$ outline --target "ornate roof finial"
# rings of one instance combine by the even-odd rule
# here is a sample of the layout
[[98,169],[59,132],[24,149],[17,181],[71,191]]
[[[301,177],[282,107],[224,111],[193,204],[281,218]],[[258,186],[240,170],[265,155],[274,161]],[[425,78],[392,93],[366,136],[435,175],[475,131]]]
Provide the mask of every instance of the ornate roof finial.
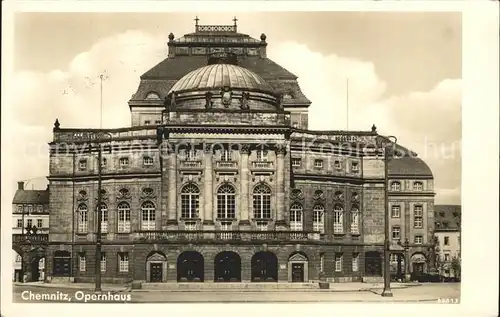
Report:
[[168,35],[168,39],[171,41],[173,41],[175,37],[173,33],[171,33]]
[[59,130],[60,126],[60,124],[57,118],[56,119],[54,123],[54,126],[53,131]]
[[239,20],[235,17],[237,16],[234,16],[233,21],[234,22],[234,26],[237,26],[237,21]]
[[194,20],[195,22],[195,26],[198,26],[198,23],[199,19],[197,15]]
[[260,37],[261,41],[264,42],[265,42],[267,37],[263,32]]
[[374,133],[378,132],[377,131],[377,128],[374,123],[371,128],[371,132]]

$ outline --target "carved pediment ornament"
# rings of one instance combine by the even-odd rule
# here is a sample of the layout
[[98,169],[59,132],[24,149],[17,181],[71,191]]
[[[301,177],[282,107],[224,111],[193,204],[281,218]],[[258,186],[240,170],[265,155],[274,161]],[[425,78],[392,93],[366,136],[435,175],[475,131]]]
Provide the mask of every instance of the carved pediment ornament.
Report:
[[116,198],[122,200],[129,200],[131,199],[130,190],[127,188],[121,187],[118,191]]
[[166,258],[162,255],[158,253],[156,253],[152,255],[146,260],[151,261],[166,261]]
[[320,190],[317,190],[314,192],[313,199],[318,200],[325,200],[325,197],[324,192]]
[[243,110],[248,110],[249,108],[249,104],[248,106],[249,100],[249,96],[250,96],[248,92],[243,92],[242,95],[242,97],[240,101],[240,108]]
[[76,198],[77,201],[86,201],[88,200],[88,196],[86,191],[82,190],[80,190]]
[[303,200],[304,199],[304,195],[302,190],[298,189],[292,189],[290,193],[290,198],[293,199]]
[[359,202],[360,200],[359,194],[355,193],[353,193],[351,197],[351,201],[354,202]]
[[231,103],[232,99],[232,92],[229,87],[226,87],[222,88],[220,93],[221,95],[222,104],[223,104],[225,108],[228,108]]
[[156,198],[156,195],[153,189],[149,187],[147,187],[142,189],[140,197],[141,200],[152,199]]
[[247,144],[243,144],[240,149],[240,152],[246,154],[250,154],[250,145]]
[[[107,202],[109,199],[109,195],[106,190],[102,190],[101,193],[101,201],[103,202]],[[96,193],[95,201],[97,202],[98,200],[98,196]]]
[[285,154],[287,149],[285,144],[276,144],[275,147],[276,154]]
[[342,192],[338,191],[336,193],[335,191],[334,200],[337,201],[343,201],[344,199],[344,194]]

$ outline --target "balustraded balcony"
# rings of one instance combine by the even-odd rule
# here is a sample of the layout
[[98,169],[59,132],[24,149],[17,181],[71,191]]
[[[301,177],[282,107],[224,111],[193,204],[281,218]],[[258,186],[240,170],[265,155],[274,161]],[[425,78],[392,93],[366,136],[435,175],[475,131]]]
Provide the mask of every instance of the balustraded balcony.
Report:
[[238,163],[235,161],[227,161],[221,160],[223,161],[216,161],[216,169],[225,170],[237,170],[238,168]]
[[320,240],[320,234],[316,232],[292,231],[139,231],[134,233],[135,241],[169,241],[173,242],[194,241],[254,241],[289,241],[293,242],[300,241],[316,241]]
[[271,161],[266,161],[263,160],[259,161],[253,161],[251,162],[251,166],[252,170],[273,170],[274,168],[273,162]]
[[201,160],[184,160],[180,161],[180,168],[183,169],[198,169],[202,168],[202,164]]
[[28,243],[26,244],[33,243],[44,243],[48,242],[48,234],[34,234],[30,235],[26,234],[13,234],[12,237],[12,242],[15,243]]

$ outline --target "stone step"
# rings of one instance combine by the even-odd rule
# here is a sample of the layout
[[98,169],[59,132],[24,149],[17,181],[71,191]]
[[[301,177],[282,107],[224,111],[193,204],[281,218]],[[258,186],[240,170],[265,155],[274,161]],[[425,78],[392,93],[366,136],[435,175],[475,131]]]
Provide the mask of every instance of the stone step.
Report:
[[190,289],[194,290],[201,289],[215,289],[213,290],[222,289],[263,289],[261,290],[270,289],[318,289],[319,287],[317,283],[268,283],[264,282],[256,283],[248,283],[244,282],[240,283],[233,283],[229,282],[225,283],[198,283],[195,282],[191,283],[142,283],[142,289],[147,290],[175,290]]

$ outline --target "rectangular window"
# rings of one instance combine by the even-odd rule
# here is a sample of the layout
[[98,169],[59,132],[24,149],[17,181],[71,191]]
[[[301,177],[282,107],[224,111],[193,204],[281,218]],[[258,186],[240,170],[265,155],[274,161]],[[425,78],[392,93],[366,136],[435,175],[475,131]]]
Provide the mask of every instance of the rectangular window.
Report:
[[16,257],[15,262],[20,263],[22,262],[22,257],[18,254],[16,254]]
[[186,150],[185,154],[187,162],[188,161],[196,161],[198,159],[197,155],[197,151],[195,150]]
[[150,125],[151,120],[150,122],[150,120],[145,120],[144,123],[144,125]]
[[162,124],[161,123],[161,120],[155,120],[155,124],[158,125]]
[[414,239],[414,243],[417,244],[422,244],[423,242],[423,236],[419,235],[417,236],[415,236]]
[[334,168],[337,170],[341,170],[341,162],[339,160],[335,160],[334,163]]
[[315,169],[316,168],[323,168],[323,160],[319,159],[316,159],[314,162]]
[[107,160],[106,158],[102,158],[101,161],[101,168],[106,168],[107,164]]
[[153,158],[149,157],[144,157],[143,160],[143,165],[146,166],[152,166],[153,164]]
[[419,205],[415,206],[414,207],[414,228],[422,228],[423,226],[423,206]]
[[141,229],[146,231],[149,230],[155,230],[155,210],[153,209],[144,209],[146,210],[142,210],[142,216]]
[[43,219],[37,219],[37,226],[36,224],[37,228],[43,228]]
[[324,214],[322,210],[318,210],[317,212],[316,209],[313,213],[313,231],[320,232],[322,235],[324,232]]
[[320,253],[320,272],[324,272],[324,253]]
[[391,217],[394,218],[400,218],[401,208],[399,205],[393,205],[391,208]]
[[450,260],[450,254],[444,254],[444,260],[445,262],[449,262]]
[[267,161],[268,158],[267,153],[268,155],[267,151],[263,150],[257,150],[256,155],[257,153],[257,161]]
[[334,220],[333,218],[334,233],[338,234],[344,232],[343,227],[343,212],[341,211],[334,211]]
[[354,234],[359,234],[359,211],[355,210],[352,210],[351,213],[351,233]]
[[130,232],[130,209],[126,208],[120,209],[119,207],[118,216],[118,232],[121,233],[125,233]]
[[79,163],[79,170],[86,170],[87,168],[87,161],[85,160],[80,160]]
[[43,205],[38,205],[37,208],[37,212],[39,213],[43,213]]
[[232,157],[231,156],[231,151],[229,150],[223,150],[221,153],[221,161],[231,161]]
[[32,227],[33,225],[33,220],[32,219],[28,219],[27,222],[27,227]]
[[390,257],[389,261],[390,259],[390,263],[397,263],[398,259],[398,255],[393,253],[391,253],[389,259]]
[[17,219],[17,226],[18,228],[22,228],[23,226],[23,220],[21,219]]
[[445,236],[444,239],[444,244],[445,246],[449,246],[449,236]]
[[107,253],[103,252],[101,254],[101,260],[100,264],[101,272],[105,272],[106,270],[106,254]]
[[335,253],[335,272],[342,272],[342,259],[343,257],[341,253]]
[[359,170],[359,163],[357,162],[352,162],[351,165],[351,171],[354,172],[358,172]]
[[18,213],[23,213],[23,205],[18,205],[17,208]]
[[395,240],[400,240],[400,227],[398,226],[393,226],[392,229],[392,239]]
[[258,232],[259,231],[267,231],[268,229],[268,223],[263,221],[258,221],[256,224]]
[[421,182],[414,182],[413,185],[413,190],[418,191],[422,191],[423,189],[423,183]]
[[33,205],[28,205],[28,213],[31,214],[33,213]]
[[119,159],[119,162],[120,168],[124,168],[128,167],[129,163],[129,159],[127,157],[123,157]]
[[352,264],[352,271],[354,272],[358,272],[359,268],[359,253],[353,253]]
[[292,166],[295,167],[300,167],[301,165],[301,159],[299,158],[292,158]]
[[120,252],[118,255],[119,261],[119,272],[128,272],[129,268],[129,257],[128,253],[124,252]]
[[80,253],[79,256],[79,271],[81,272],[85,272],[86,270],[86,257],[84,253]]

